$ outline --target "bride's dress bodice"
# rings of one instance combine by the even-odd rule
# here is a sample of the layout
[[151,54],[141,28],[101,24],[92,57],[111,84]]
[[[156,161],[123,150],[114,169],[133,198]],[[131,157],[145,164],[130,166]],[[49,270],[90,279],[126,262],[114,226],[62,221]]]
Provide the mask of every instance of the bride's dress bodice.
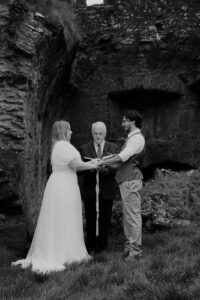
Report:
[[52,168],[53,172],[62,171],[66,171],[75,172],[75,169],[72,168],[68,165],[74,160],[81,160],[80,154],[76,149],[76,148],[72,146],[69,142],[65,141],[59,141],[54,144],[52,152],[51,159]]

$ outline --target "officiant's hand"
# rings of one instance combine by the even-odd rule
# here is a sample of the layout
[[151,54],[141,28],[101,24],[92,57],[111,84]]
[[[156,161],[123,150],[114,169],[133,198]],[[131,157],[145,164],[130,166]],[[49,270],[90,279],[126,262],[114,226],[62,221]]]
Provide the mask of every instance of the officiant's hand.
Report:
[[100,165],[98,165],[98,167],[99,173],[106,174],[108,174],[109,170],[110,169],[106,166],[102,164]]

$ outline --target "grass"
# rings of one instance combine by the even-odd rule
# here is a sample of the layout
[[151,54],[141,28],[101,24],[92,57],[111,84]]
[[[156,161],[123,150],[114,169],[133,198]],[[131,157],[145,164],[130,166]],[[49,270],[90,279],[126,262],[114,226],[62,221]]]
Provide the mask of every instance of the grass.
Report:
[[200,300],[200,294],[200,222],[200,209],[199,205],[200,199],[200,174],[198,170],[191,172],[174,172],[165,170],[161,171],[157,170],[153,180],[146,182],[143,191],[143,198],[155,199],[155,195],[163,195],[162,200],[167,202],[171,215],[175,218],[190,219],[191,226],[175,228],[168,230],[157,230],[153,233],[143,233],[143,257],[132,264],[125,263],[121,256],[123,247],[124,237],[122,230],[120,210],[114,212],[114,219],[112,231],[109,240],[109,250],[95,255],[91,262],[79,264],[73,264],[67,267],[65,271],[45,276],[36,275],[29,270],[23,270],[18,267],[10,267],[11,262],[25,256],[25,229],[22,224],[6,229],[0,233],[0,300],[23,299],[59,300],[63,299],[76,300],[167,300]]
[[48,276],[41,276],[34,274],[29,270],[23,270],[17,267],[10,267],[11,261],[15,260],[22,254],[16,251],[16,245],[12,249],[12,243],[8,236],[7,242],[0,246],[0,291],[1,299],[43,299],[54,300],[56,299],[107,300],[161,299],[170,300],[199,299],[200,291],[200,251],[199,253],[200,242],[199,223],[193,223],[189,228],[178,228],[168,231],[157,231],[156,233],[143,235],[143,257],[139,260],[132,264],[127,265],[121,257],[121,252],[124,238],[122,232],[118,233],[111,233],[109,247],[108,251],[95,255],[93,260],[88,263],[70,265],[65,271],[52,274]]

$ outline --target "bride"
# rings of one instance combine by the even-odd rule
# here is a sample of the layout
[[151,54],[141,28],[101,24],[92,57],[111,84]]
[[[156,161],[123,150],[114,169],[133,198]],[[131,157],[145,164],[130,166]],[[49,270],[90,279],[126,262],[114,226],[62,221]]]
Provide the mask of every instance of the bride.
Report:
[[32,267],[33,272],[46,273],[54,271],[60,271],[65,269],[66,265],[75,262],[86,261],[90,259],[85,246],[83,233],[82,212],[82,207],[80,193],[77,181],[76,171],[93,169],[97,168],[95,160],[88,162],[83,162],[78,151],[70,143],[70,139],[72,133],[69,122],[60,120],[54,123],[52,129],[52,151],[51,155],[52,173],[47,182],[44,193],[41,207],[32,243],[26,258],[12,263],[13,266],[19,265],[23,268]]

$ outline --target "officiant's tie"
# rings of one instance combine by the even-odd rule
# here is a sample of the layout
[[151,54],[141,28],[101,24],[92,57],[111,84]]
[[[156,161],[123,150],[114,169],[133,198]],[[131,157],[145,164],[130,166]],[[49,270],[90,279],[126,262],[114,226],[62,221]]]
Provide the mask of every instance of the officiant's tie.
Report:
[[101,158],[102,154],[101,149],[101,145],[99,144],[97,144],[97,151],[96,155],[97,153],[97,158]]

